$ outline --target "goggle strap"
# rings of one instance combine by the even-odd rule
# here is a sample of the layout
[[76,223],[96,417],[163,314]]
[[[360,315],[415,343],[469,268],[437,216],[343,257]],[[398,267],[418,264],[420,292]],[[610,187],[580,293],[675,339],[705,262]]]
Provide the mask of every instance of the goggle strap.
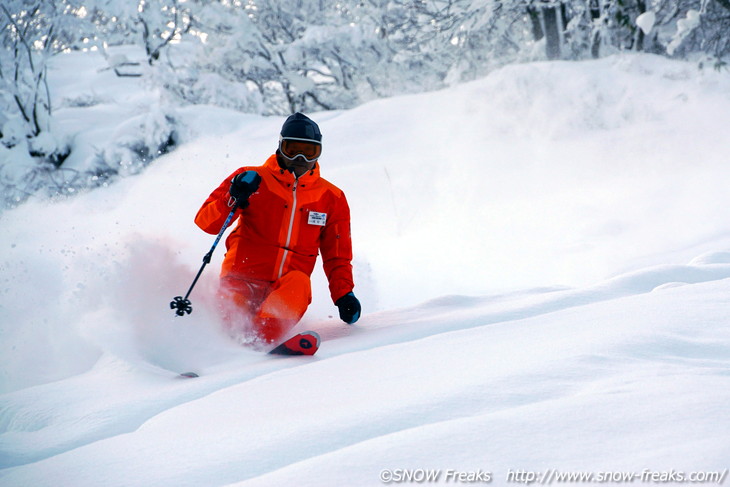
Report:
[[313,139],[300,138],[290,137],[284,137],[280,135],[280,143],[284,141],[284,140],[288,140],[304,142],[310,143],[322,146],[321,142]]

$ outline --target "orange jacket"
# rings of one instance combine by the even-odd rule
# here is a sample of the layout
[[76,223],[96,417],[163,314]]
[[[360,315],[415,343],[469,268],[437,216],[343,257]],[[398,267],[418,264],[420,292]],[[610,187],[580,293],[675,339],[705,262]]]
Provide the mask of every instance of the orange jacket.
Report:
[[320,177],[318,165],[297,180],[292,173],[279,167],[276,156],[272,154],[262,166],[241,167],[223,181],[204,203],[195,217],[195,223],[208,234],[218,234],[231,210],[228,205],[230,182],[234,176],[247,170],[256,170],[262,179],[259,189],[249,198],[249,206],[243,210],[239,209],[233,219],[238,224],[226,240],[227,251],[222,266],[221,275],[273,282],[291,270],[299,270],[310,276],[314,268],[318,252],[322,251],[324,271],[328,279],[331,297],[335,301],[354,289],[351,266],[352,252],[350,229],[350,212],[344,193],[334,185]]

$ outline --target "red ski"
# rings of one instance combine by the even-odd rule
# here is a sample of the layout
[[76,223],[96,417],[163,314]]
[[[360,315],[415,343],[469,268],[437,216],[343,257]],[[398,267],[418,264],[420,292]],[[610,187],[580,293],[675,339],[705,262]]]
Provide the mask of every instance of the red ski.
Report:
[[286,355],[314,355],[318,349],[321,341],[319,334],[313,331],[306,331],[293,336],[270,351],[269,354]]

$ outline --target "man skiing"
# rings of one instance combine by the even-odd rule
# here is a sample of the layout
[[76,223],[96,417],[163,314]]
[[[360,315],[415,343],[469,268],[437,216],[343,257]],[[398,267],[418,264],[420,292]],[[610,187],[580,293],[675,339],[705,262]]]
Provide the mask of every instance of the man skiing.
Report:
[[[287,117],[281,129],[278,150],[261,166],[246,166],[238,169],[221,183],[205,201],[195,217],[195,223],[207,233],[218,234],[233,208],[237,208],[233,220],[238,223],[226,240],[227,251],[221,268],[220,291],[224,321],[232,332],[243,333],[247,342],[260,346],[280,343],[303,316],[311,302],[311,276],[318,253],[322,253],[323,267],[328,280],[331,298],[339,310],[340,319],[349,324],[356,323],[362,308],[353,292],[352,257],[349,208],[344,193],[333,184],[320,177],[318,161],[322,151],[322,136],[317,123],[299,112]],[[309,340],[289,340],[276,349],[285,353],[310,354],[315,352],[320,339],[315,332],[308,332]]]

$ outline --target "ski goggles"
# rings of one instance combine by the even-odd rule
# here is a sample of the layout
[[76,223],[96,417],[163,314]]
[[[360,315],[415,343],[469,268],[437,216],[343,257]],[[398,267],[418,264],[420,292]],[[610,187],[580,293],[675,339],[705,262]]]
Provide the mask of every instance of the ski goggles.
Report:
[[322,151],[322,147],[320,143],[308,139],[286,138],[280,138],[279,145],[279,150],[283,156],[292,161],[298,159],[302,159],[309,163],[315,162],[320,156]]

